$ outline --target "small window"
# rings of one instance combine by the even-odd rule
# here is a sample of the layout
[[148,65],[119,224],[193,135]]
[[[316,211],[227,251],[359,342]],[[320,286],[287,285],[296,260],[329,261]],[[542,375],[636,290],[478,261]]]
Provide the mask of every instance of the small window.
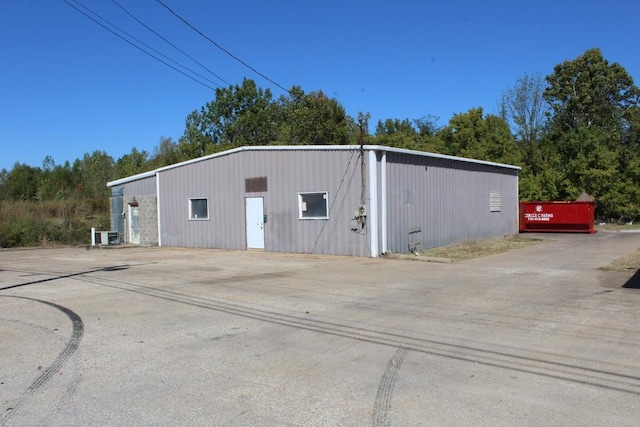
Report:
[[319,192],[317,193],[298,193],[299,215],[299,219],[329,219],[328,210],[328,192]]
[[189,200],[189,218],[192,220],[209,220],[208,205],[208,199],[204,198],[193,198]]

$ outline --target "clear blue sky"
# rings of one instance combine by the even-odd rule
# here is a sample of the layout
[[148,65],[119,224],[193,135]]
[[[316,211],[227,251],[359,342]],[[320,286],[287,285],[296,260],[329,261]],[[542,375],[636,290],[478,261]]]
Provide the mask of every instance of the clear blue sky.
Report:
[[[314,1],[296,0],[258,1],[163,0],[166,4],[223,47],[282,86],[300,85],[306,92],[321,90],[338,100],[352,117],[360,111],[372,113],[371,129],[380,118],[417,119],[429,114],[439,117],[442,126],[454,115],[478,106],[494,114],[502,92],[526,73],[547,75],[563,60],[572,60],[590,48],[599,47],[608,61],[620,63],[640,84],[640,3],[633,0],[445,1],[334,0]],[[187,78],[137,50],[59,0],[0,0],[0,168],[11,169],[16,161],[38,167],[48,154],[59,164],[79,158],[101,149],[117,159],[135,148],[152,152],[162,135],[177,140],[183,133],[186,115],[213,99],[215,92]],[[244,76],[253,79],[261,88],[270,88],[276,98],[284,92],[246,68],[184,25],[154,0],[116,0],[130,12],[231,84],[240,84]],[[130,18],[110,0],[78,0],[86,7],[167,55],[221,85],[228,86],[180,54]]]

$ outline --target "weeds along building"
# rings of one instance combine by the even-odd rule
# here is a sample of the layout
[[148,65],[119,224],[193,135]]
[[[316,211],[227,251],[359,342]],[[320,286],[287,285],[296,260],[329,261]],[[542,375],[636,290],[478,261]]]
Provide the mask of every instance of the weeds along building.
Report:
[[389,252],[401,253],[467,241],[518,233],[518,167],[489,162],[387,147],[350,145],[346,146],[261,146],[243,147],[195,159],[109,182],[112,193],[111,229],[120,232],[122,242],[132,244],[241,250],[252,249],[279,252],[325,254],[374,257]]

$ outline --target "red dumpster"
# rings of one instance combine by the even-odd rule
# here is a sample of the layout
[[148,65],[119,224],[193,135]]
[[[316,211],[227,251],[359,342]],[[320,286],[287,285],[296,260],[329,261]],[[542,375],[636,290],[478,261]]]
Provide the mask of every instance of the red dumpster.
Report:
[[520,214],[519,228],[521,232],[562,232],[597,233],[594,228],[595,206],[595,201],[570,201],[566,202],[556,201],[534,201],[530,202],[520,202],[519,206]]

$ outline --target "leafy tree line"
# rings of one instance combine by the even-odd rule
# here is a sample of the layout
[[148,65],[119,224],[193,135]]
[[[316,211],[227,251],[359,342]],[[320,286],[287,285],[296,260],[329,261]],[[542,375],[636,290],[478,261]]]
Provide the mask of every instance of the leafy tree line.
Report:
[[609,63],[598,49],[590,49],[574,60],[561,63],[542,82],[536,77],[520,80],[512,90],[521,98],[506,95],[505,116],[515,127],[514,134],[524,156],[520,191],[522,199],[548,199],[573,200],[584,191],[597,199],[597,213],[604,217],[621,217],[634,220],[640,218],[640,90],[635,86],[631,77],[621,65]]
[[[439,126],[438,118],[428,115],[414,120],[391,118],[377,121],[371,134],[365,134],[365,143],[447,154],[521,166],[520,193],[521,200],[573,200],[585,191],[596,198],[598,216],[633,219],[640,219],[640,91],[624,68],[605,59],[599,49],[590,49],[576,59],[557,64],[549,75],[525,75],[504,91],[498,103],[498,114],[486,114],[481,106],[454,115],[445,126]],[[213,101],[187,115],[183,136],[177,141],[162,137],[152,153],[135,149],[116,160],[103,151],[89,153],[71,163],[57,164],[48,155],[40,168],[18,163],[9,171],[0,170],[0,246],[31,245],[50,240],[66,243],[78,241],[79,231],[103,222],[108,227],[108,181],[236,147],[248,145],[297,145],[354,144],[359,142],[359,121],[368,129],[368,114],[359,113],[357,119],[348,116],[339,102],[320,91],[306,93],[296,85],[285,94],[275,99],[270,90],[259,88],[254,81],[245,78],[240,85],[217,89]],[[32,210],[31,223],[40,217],[39,228],[20,238],[25,215],[19,216],[19,210]]]

